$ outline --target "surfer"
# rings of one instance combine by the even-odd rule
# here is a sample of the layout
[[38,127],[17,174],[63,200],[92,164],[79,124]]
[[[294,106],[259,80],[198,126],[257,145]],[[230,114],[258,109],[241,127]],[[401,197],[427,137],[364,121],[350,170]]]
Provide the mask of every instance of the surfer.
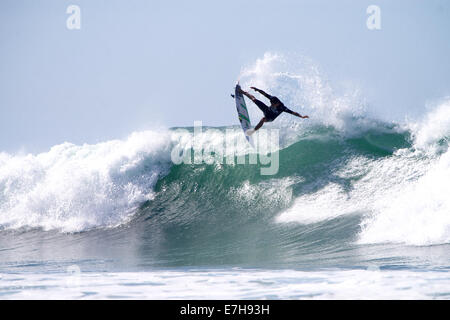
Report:
[[250,87],[250,88],[266,97],[268,99],[269,99],[271,104],[270,107],[261,101],[257,99],[252,95],[240,89],[241,93],[246,96],[254,102],[259,108],[263,112],[264,116],[256,126],[254,129],[248,129],[246,132],[247,135],[251,135],[261,127],[266,122],[271,122],[277,118],[282,112],[286,112],[298,117],[303,118],[309,118],[307,115],[303,116],[298,113],[291,110],[286,107],[276,96],[272,96],[268,94],[262,90],[255,87]]

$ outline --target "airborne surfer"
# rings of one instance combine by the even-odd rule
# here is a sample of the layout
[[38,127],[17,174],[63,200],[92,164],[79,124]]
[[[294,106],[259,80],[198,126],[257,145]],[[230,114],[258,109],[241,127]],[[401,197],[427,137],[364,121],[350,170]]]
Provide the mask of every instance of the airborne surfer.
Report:
[[250,87],[250,88],[266,97],[268,99],[269,99],[271,104],[270,107],[247,92],[246,92],[241,89],[239,89],[242,94],[246,96],[254,102],[259,108],[263,112],[264,116],[256,126],[254,129],[249,129],[246,131],[246,135],[251,135],[261,127],[266,122],[271,122],[277,118],[282,112],[286,112],[298,117],[303,118],[309,118],[307,115],[303,116],[298,113],[291,110],[286,107],[276,96],[272,96],[268,94],[262,90],[255,87]]

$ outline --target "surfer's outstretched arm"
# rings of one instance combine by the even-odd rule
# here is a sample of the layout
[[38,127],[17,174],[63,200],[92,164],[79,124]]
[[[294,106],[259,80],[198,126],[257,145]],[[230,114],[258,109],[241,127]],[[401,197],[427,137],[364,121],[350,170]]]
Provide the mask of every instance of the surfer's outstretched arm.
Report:
[[260,93],[266,97],[266,98],[270,99],[273,97],[262,90],[255,87],[250,87],[251,89],[255,90],[255,91]]
[[287,109],[283,111],[289,113],[293,115],[304,119],[304,118],[308,118],[310,117],[306,115],[304,116],[303,116],[298,113],[291,110],[287,108],[285,108]]

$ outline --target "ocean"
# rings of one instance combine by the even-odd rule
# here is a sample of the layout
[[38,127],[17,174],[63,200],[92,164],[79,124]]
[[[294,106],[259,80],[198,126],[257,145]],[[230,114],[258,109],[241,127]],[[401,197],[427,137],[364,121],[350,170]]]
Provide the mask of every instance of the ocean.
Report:
[[[2,299],[108,299],[112,298],[157,299],[444,299],[450,298],[450,197],[450,154],[448,150],[447,125],[437,126],[433,117],[443,119],[450,109],[448,104],[443,104],[420,123],[409,127],[375,120],[350,133],[313,121],[295,127],[279,129],[278,169],[275,175],[261,175],[262,163],[204,163],[172,163],[171,152],[178,146],[188,150],[194,128],[174,128],[165,130],[136,132],[124,139],[89,145],[60,144],[41,154],[0,154],[0,295]],[[238,127],[206,128],[202,129],[203,146],[222,145],[226,130],[236,139],[234,154],[248,157],[254,152]]]
[[[229,126],[164,128],[133,132],[126,137],[93,144],[60,143],[40,153],[0,153],[0,299],[381,299],[450,299],[450,101],[446,97],[425,106],[419,116],[390,120],[390,111],[370,104],[358,89],[340,90],[330,83],[313,63],[275,54],[266,54],[252,66],[241,71],[240,80],[244,89],[254,85],[278,96],[290,109],[309,115],[310,119],[299,119],[285,113],[254,134],[255,149],[248,144],[237,122]],[[262,116],[257,107],[246,101],[253,124]],[[235,113],[234,101],[230,98],[230,112]]]

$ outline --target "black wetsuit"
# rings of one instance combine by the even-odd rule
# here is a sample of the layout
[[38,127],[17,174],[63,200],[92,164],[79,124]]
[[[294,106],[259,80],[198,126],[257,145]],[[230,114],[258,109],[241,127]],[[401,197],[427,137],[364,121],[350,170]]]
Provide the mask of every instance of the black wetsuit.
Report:
[[268,106],[261,101],[257,99],[252,100],[260,109],[264,114],[265,119],[266,117],[266,122],[271,122],[277,118],[282,112],[286,112],[292,114],[293,114],[293,111],[284,106],[284,104],[279,105],[277,108]]

